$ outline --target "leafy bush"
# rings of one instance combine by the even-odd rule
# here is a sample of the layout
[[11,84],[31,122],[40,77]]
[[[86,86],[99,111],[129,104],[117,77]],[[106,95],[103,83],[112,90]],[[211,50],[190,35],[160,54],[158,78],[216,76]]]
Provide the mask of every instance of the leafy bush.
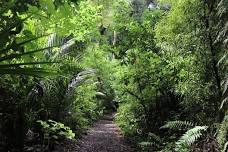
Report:
[[136,134],[140,133],[139,121],[141,121],[139,116],[141,116],[142,112],[140,112],[141,110],[137,107],[140,106],[136,103],[132,104],[126,103],[122,103],[124,104],[120,104],[120,106],[116,115],[116,117],[115,121],[116,121],[123,132],[125,134],[129,136],[138,135]]
[[53,139],[57,140],[60,139],[60,140],[65,138],[70,139],[74,139],[75,135],[71,129],[63,124],[62,123],[51,120],[45,121],[39,120],[37,121],[42,127],[42,129],[44,133],[44,138],[47,139]]

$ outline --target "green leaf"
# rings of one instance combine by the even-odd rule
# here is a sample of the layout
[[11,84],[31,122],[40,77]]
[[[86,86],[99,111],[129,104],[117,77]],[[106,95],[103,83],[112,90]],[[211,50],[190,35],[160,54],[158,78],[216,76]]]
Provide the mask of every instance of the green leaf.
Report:
[[33,54],[41,51],[55,47],[57,46],[53,46],[51,47],[47,47],[43,48],[28,52],[16,54],[12,54],[8,55],[5,56],[0,58],[0,62],[7,60],[11,60],[15,58],[18,58],[22,56]]

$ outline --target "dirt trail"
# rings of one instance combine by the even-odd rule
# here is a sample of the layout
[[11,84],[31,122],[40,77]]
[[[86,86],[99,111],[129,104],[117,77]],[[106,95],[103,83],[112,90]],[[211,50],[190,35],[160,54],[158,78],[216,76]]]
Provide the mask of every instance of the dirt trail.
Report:
[[83,136],[81,140],[79,141],[79,145],[76,151],[79,152],[133,152],[133,150],[125,141],[123,137],[123,136],[120,135],[118,126],[117,125],[113,123],[114,114],[106,114],[102,119],[98,121],[93,125],[91,129],[88,130],[87,134]]

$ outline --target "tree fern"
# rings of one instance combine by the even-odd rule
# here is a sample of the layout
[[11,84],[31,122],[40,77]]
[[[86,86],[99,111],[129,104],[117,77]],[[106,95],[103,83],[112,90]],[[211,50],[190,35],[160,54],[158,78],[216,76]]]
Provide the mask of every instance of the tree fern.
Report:
[[179,151],[183,151],[183,149],[186,149],[191,145],[198,139],[202,136],[202,132],[207,130],[208,127],[206,126],[195,126],[195,127],[189,130],[182,136],[181,137],[176,143],[176,147],[175,150],[179,152]]
[[168,129],[185,130],[186,130],[194,127],[195,125],[193,123],[186,121],[171,121],[167,122],[163,127],[162,125],[161,129],[169,128]]

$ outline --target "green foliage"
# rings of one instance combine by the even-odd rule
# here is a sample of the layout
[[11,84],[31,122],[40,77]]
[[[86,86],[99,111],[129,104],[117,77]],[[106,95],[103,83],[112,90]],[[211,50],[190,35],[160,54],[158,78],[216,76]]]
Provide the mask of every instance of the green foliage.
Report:
[[[227,23],[227,18],[228,10],[226,6],[228,5],[228,1],[226,0],[220,0],[217,6],[217,9],[216,9],[219,20],[218,24],[217,22],[217,26],[218,32],[219,32],[215,41],[215,43],[217,43],[222,42],[224,47],[225,53],[222,54],[222,56],[218,62],[217,66],[219,66],[222,72],[223,71],[227,71],[227,64],[228,66],[227,59],[227,47],[228,41],[227,36],[228,32]],[[222,82],[223,90],[223,96],[222,101],[220,106],[220,110],[227,109],[228,93],[227,87],[228,85],[227,72],[225,72],[225,77],[224,77]]]
[[170,129],[183,130],[187,130],[195,126],[194,124],[188,121],[180,121],[176,120],[178,121],[170,121],[168,122],[163,126],[160,128],[163,129],[167,128]]
[[[88,1],[81,2],[77,4],[70,1],[64,1],[57,3],[51,0],[40,1],[26,1],[22,4],[14,1],[7,2],[0,2],[0,19],[1,23],[0,32],[0,79],[1,85],[0,90],[0,97],[1,105],[0,111],[1,117],[0,122],[0,133],[1,137],[0,146],[0,151],[9,151],[16,148],[23,152],[23,147],[27,140],[26,134],[28,130],[37,131],[35,125],[36,120],[43,120],[52,119],[78,129],[77,134],[83,128],[87,126],[101,114],[102,108],[101,104],[96,103],[96,87],[92,84],[79,87],[78,96],[73,90],[73,95],[68,93],[69,86],[77,73],[83,70],[78,60],[89,43],[91,43],[91,38],[98,35],[97,23],[100,19],[99,12],[99,6],[94,6]],[[50,122],[46,122],[50,127],[48,131],[55,130],[56,134],[73,138],[73,133],[67,128],[60,123]],[[57,35],[55,39],[56,43],[49,44],[50,40],[53,35]],[[82,123],[77,120],[84,120],[85,118],[86,123]],[[65,47],[72,41],[71,47]],[[89,94],[83,94],[85,90]],[[75,112],[70,114],[71,110]],[[53,53],[48,55],[47,52]],[[64,132],[58,131],[59,130],[64,130]],[[81,115],[77,115],[78,111]]]
[[12,1],[12,3],[3,2],[3,9],[5,6],[5,8],[1,14],[0,19],[2,23],[1,26],[0,32],[0,36],[2,40],[0,46],[0,67],[1,75],[10,74],[14,74],[35,75],[46,74],[46,75],[51,73],[50,70],[44,68],[38,67],[44,64],[52,63],[43,61],[39,62],[34,62],[30,59],[26,58],[28,56],[49,49],[45,47],[43,48],[36,48],[32,50],[28,51],[28,50],[24,48],[24,46],[34,42],[41,38],[47,36],[45,35],[29,37],[20,41],[17,39],[19,39],[16,35],[20,33],[23,29],[24,22],[30,18],[32,16],[24,17],[20,17],[20,15],[13,13],[12,7],[16,5]]
[[150,151],[157,150],[160,145],[163,141],[163,139],[159,137],[159,136],[155,134],[150,132],[149,134],[148,132],[148,138],[147,136],[146,141],[139,142],[138,145],[139,149],[142,151]]
[[41,133],[39,133],[43,135],[43,137],[41,137],[42,142],[43,142],[40,147],[40,150],[39,150],[38,146],[37,148],[33,147],[32,149],[35,151],[49,151],[55,144],[57,144],[62,141],[67,139],[72,140],[76,139],[75,138],[75,134],[70,128],[59,122],[58,122],[51,120],[44,121],[40,120],[37,121],[41,127]]
[[[164,56],[174,66],[178,73],[178,79],[175,83],[175,92],[183,97],[183,99],[181,103],[184,108],[184,111],[189,114],[190,119],[201,122],[207,120],[205,113],[211,114],[211,118],[216,117],[219,115],[224,115],[224,109],[228,109],[223,104],[225,103],[227,94],[222,96],[222,88],[221,81],[226,82],[226,62],[219,62],[218,59],[225,55],[227,48],[216,40],[219,34],[215,31],[222,31],[220,27],[224,27],[224,16],[219,19],[219,8],[224,7],[226,4],[222,1],[205,2],[197,0],[195,1],[184,0],[182,1],[166,1],[172,5],[170,10],[156,26],[155,31],[156,42]],[[211,109],[207,107],[213,107],[214,110],[213,114],[211,113]],[[217,63],[222,63],[219,67]],[[200,115],[195,116],[195,112]],[[210,120],[204,123],[210,123]],[[213,116],[214,113],[217,116]],[[226,9],[224,9],[225,13]]]
[[[40,1],[41,5],[39,8],[35,6],[29,6],[29,10],[28,11],[33,14],[34,14],[32,19],[28,21],[40,25],[39,30],[44,31],[45,29],[49,29],[48,30],[44,32],[51,33],[56,33],[59,35],[63,36],[69,34],[73,34],[77,40],[81,40],[85,41],[92,36],[94,36],[96,28],[96,22],[97,22],[99,18],[98,13],[99,8],[97,7],[92,7],[92,6],[88,1],[80,2],[77,7],[75,3],[69,2],[69,3],[66,1],[55,9],[55,7],[52,1],[48,0],[49,1]],[[59,26],[54,26],[57,25]]]
[[133,104],[125,103],[121,104],[118,110],[118,112],[116,116],[116,121],[123,132],[125,134],[129,136],[132,136],[137,134],[140,133],[138,129],[139,129],[139,124],[141,120],[140,117],[142,117],[142,112],[143,114],[142,108],[138,108],[141,106],[136,102]]
[[206,126],[196,126],[193,128],[188,130],[185,134],[181,136],[179,140],[176,142],[176,146],[175,150],[179,152],[180,151],[184,151],[182,152],[188,151],[189,147],[190,149],[190,145],[191,145],[199,139],[203,135],[202,132],[207,130],[208,127]]
[[218,129],[217,140],[219,144],[221,149],[225,149],[223,150],[224,152],[227,148],[227,142],[228,138],[227,140],[228,132],[228,118],[227,114],[224,118],[223,122],[221,123],[219,128]]
[[222,152],[226,152],[228,149],[228,143],[227,141],[224,145],[224,147],[222,151]]
[[163,149],[158,152],[171,152],[175,151],[175,142],[169,142],[162,148]]
[[47,140],[57,140],[61,138],[75,139],[75,135],[71,129],[63,124],[62,123],[51,120],[46,121],[38,120],[37,122],[42,126],[42,130],[44,133],[44,138]]
[[[147,111],[153,104],[152,100],[154,96],[158,91],[155,87],[160,86],[160,77],[162,73],[158,72],[161,67],[165,64],[162,60],[159,55],[156,54],[156,48],[154,42],[154,33],[153,28],[155,24],[159,19],[161,12],[157,10],[153,11],[145,11],[142,16],[142,22],[139,22],[134,19],[134,17],[128,17],[127,21],[125,18],[129,14],[123,15],[118,16],[118,13],[115,17],[116,22],[120,20],[119,24],[114,27],[119,31],[119,38],[117,42],[113,51],[117,59],[120,59],[121,64],[118,66],[120,66],[116,73],[116,84],[113,84],[117,91],[116,93],[119,100],[124,103],[120,107],[120,115],[117,115],[117,120],[123,120],[123,123],[120,123],[120,126],[124,126],[130,128],[127,132],[131,134],[135,134],[137,129],[142,127],[142,130],[147,129],[145,123],[149,123],[147,119],[148,114]],[[129,12],[131,9],[127,2],[121,6],[118,6],[118,9],[128,9]],[[128,115],[133,118],[127,120],[121,116]],[[132,130],[132,133],[129,131]]]
[[228,10],[226,6],[228,5],[228,1],[226,0],[220,0],[217,6],[217,14],[220,20],[218,23],[219,33],[217,37],[216,42],[220,41],[224,42],[223,43],[226,47],[227,49],[228,40],[226,36],[227,36],[228,32],[227,23],[226,19],[227,19]]
[[76,130],[79,129],[86,128],[90,125],[92,121],[96,120],[102,113],[102,105],[99,105],[99,100],[98,102],[95,98],[96,92],[96,86],[92,83],[93,84],[88,83],[90,84],[83,84],[79,86],[75,89],[75,94],[73,95],[77,98],[72,98],[71,100],[73,99],[72,103],[69,106],[68,112],[70,113],[69,120],[68,120],[72,127],[76,129]]
[[171,122],[167,122],[163,127],[162,125],[161,129],[169,128],[167,129],[183,130],[187,130],[180,138],[176,143],[175,151],[181,151],[185,152],[190,150],[190,146],[194,143],[200,138],[202,137],[203,133],[204,130],[205,132],[208,128],[208,126],[196,126],[192,123],[187,121],[169,121]]
[[142,151],[149,151],[147,150],[151,149],[151,147],[155,146],[155,143],[153,142],[141,142],[139,143],[138,144],[138,145]]
[[[0,117],[0,151],[24,150],[23,146],[31,143],[27,141],[27,131],[38,132],[36,120],[49,120],[47,121],[39,121],[44,134],[44,146],[51,144],[46,151],[50,151],[54,145],[51,140],[60,142],[64,138],[74,139],[74,133],[79,134],[107,110],[117,110],[115,121],[119,126],[124,134],[136,140],[137,145],[146,151],[175,151],[188,151],[193,143],[200,141],[195,145],[203,147],[200,142],[203,132],[207,130],[207,126],[198,126],[187,121],[169,121],[173,120],[187,120],[209,126],[215,122],[219,124],[217,139],[221,149],[227,150],[227,117],[221,122],[227,111],[227,41],[227,0],[202,1],[198,0],[161,0],[154,2],[147,0],[119,0],[115,1],[85,0],[81,1],[75,0],[28,0],[18,1],[0,1]],[[164,128],[177,129],[175,136],[170,136],[170,132],[165,132]],[[175,139],[184,129],[188,131],[175,143]],[[40,144],[38,139],[32,139],[32,143]],[[152,9],[148,8],[148,4],[156,6]],[[210,126],[210,130],[213,134],[216,130]]]

